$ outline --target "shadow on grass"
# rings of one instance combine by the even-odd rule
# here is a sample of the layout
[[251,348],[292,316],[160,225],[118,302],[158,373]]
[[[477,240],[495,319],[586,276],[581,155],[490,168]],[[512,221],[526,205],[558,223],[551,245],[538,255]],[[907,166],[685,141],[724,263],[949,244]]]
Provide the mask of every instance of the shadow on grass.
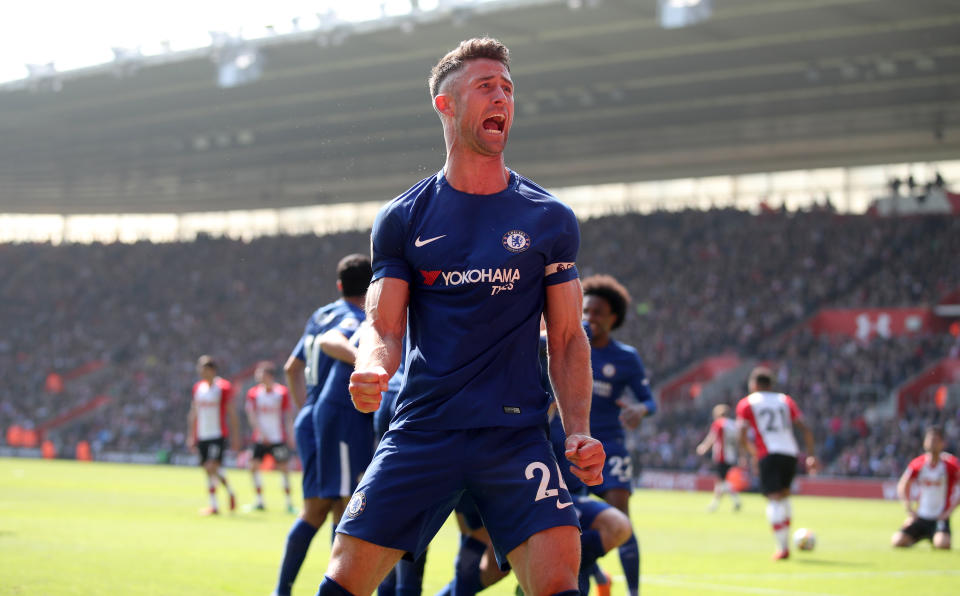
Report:
[[791,557],[797,564],[807,565],[829,567],[833,566],[840,567],[856,568],[871,567],[875,567],[873,563],[846,561],[831,560],[803,557]]

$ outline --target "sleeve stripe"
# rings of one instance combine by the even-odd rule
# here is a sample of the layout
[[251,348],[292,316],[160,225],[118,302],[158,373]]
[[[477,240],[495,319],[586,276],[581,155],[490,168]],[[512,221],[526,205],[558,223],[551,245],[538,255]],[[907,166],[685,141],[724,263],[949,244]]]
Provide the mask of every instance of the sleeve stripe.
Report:
[[572,261],[567,263],[555,263],[548,265],[545,269],[544,275],[549,276],[572,268],[576,265]]

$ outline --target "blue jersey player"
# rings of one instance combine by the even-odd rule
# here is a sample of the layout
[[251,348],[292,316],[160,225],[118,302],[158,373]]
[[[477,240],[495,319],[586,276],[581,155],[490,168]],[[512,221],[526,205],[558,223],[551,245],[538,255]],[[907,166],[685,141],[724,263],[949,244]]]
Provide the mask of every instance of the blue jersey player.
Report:
[[[644,367],[636,349],[613,339],[610,333],[622,325],[630,300],[629,292],[614,278],[608,275],[594,275],[583,280],[584,301],[583,306],[584,322],[589,325],[593,387],[590,426],[593,433],[602,443],[607,456],[603,483],[589,489],[629,517],[629,500],[632,484],[632,469],[630,457],[625,445],[624,426],[635,428],[643,417],[656,412],[656,404],[651,393]],[[639,548],[635,535],[618,548],[630,595],[639,593],[639,575],[640,561]],[[629,388],[636,401],[626,399],[625,394]]]
[[547,397],[539,379],[538,344],[540,315],[546,319],[550,371],[567,437],[565,463],[589,486],[602,482],[603,449],[589,432],[589,346],[580,323],[582,294],[575,264],[580,235],[574,213],[544,190],[505,167],[503,153],[515,110],[507,49],[495,39],[467,39],[441,59],[430,74],[430,94],[443,126],[447,157],[443,171],[428,177],[381,209],[372,228],[373,278],[367,298],[368,327],[362,335],[349,391],[359,411],[375,411],[399,362],[403,337],[407,334],[406,374],[398,396],[396,413],[340,523],[319,595],[369,595],[405,552],[420,555],[464,493],[472,497],[488,528],[500,566],[510,563],[526,593],[576,595],[579,560],[579,526],[569,492],[561,485],[560,468],[545,433]]
[[321,489],[319,475],[317,420],[314,415],[316,402],[322,391],[334,361],[338,359],[352,362],[355,350],[349,346],[349,337],[355,333],[364,315],[362,308],[372,272],[370,260],[366,255],[354,254],[341,258],[337,268],[337,286],[343,298],[316,310],[307,321],[303,334],[284,366],[291,397],[296,405],[303,404],[294,424],[297,446],[303,469],[302,485],[304,501],[303,511],[289,532],[274,595],[289,596],[292,585],[299,571],[313,537],[331,511],[335,525],[343,510],[343,501],[338,498],[324,498]]

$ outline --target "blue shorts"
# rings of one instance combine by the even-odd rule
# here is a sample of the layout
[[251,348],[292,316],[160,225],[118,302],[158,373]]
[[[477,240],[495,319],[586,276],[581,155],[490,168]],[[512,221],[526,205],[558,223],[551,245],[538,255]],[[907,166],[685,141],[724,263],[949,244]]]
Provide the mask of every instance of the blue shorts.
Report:
[[384,436],[365,475],[340,521],[337,531],[378,545],[410,552],[415,558],[421,555],[465,492],[473,498],[491,537],[500,569],[507,568],[507,554],[538,532],[558,526],[579,527],[570,493],[559,483],[558,466],[544,428],[526,427],[435,431],[392,428]]
[[314,412],[317,452],[317,474],[320,498],[331,499],[351,496],[372,458],[374,441],[372,414],[360,412],[351,407],[345,407],[328,403],[316,403]]
[[314,403],[301,408],[294,422],[294,430],[296,438],[297,448],[302,467],[302,488],[303,498],[318,498],[320,490],[317,473],[317,446],[313,420],[313,413]]
[[622,488],[632,493],[632,461],[622,439],[607,441],[603,439],[602,443],[606,456],[603,474],[603,482],[599,485],[589,487],[589,492],[600,497],[608,490]]
[[483,528],[484,524],[476,505],[469,493],[464,492],[454,510],[463,516],[465,524],[470,531],[474,531]]
[[576,496],[574,499],[574,506],[578,514],[581,528],[585,529],[589,529],[593,524],[596,519],[604,510],[612,508],[612,506],[604,502],[585,496]]

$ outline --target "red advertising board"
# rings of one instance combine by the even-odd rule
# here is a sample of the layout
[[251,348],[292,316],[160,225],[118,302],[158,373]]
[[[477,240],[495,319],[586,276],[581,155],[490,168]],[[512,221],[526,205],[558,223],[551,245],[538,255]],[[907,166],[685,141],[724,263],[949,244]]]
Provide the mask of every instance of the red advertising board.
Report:
[[[796,494],[813,496],[885,499],[896,500],[896,489],[897,481],[893,479],[871,479],[803,476],[796,478],[793,489]],[[641,488],[664,490],[697,491],[713,491],[715,476],[683,472],[651,470],[642,473],[639,484]]]
[[822,310],[808,321],[808,325],[815,334],[844,335],[866,341],[878,335],[882,337],[892,337],[919,333],[940,332],[946,331],[947,321],[937,316],[929,308],[873,308],[869,309],[832,309]]

